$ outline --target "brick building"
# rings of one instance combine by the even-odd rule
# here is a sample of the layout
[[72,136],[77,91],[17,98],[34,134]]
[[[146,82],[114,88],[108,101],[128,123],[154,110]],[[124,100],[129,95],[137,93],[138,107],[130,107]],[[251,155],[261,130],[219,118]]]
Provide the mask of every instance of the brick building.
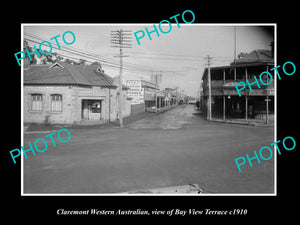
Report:
[[[59,62],[51,65],[32,65],[24,70],[23,109],[24,123],[57,123],[66,124],[81,123],[87,121],[94,121],[103,122],[114,121],[118,119],[118,89],[112,78],[105,74],[99,65],[74,65],[67,63]],[[123,87],[123,117],[130,116],[130,102],[126,97],[126,91]]]

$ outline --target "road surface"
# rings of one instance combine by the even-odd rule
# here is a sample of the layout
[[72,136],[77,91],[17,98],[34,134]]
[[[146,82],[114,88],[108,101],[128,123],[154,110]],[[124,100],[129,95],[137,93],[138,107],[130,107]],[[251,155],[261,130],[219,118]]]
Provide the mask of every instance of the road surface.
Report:
[[[253,160],[253,167],[246,165],[242,166],[242,172],[239,172],[233,159],[248,154],[251,158],[254,150],[258,151],[262,147],[274,142],[274,127],[258,127],[210,122],[195,114],[194,105],[182,105],[164,113],[145,118],[130,124],[123,128],[115,127],[110,127],[98,129],[91,129],[87,126],[72,131],[72,127],[68,127],[72,135],[71,141],[62,144],[56,139],[57,146],[53,147],[49,144],[48,150],[42,153],[37,152],[35,156],[28,152],[28,158],[24,160],[24,193],[117,193],[141,189],[146,189],[193,184],[197,184],[210,193],[274,193],[274,164],[273,159],[259,163]],[[24,138],[25,148],[28,149],[28,142],[33,142],[38,138],[44,138],[47,133],[26,133]]]

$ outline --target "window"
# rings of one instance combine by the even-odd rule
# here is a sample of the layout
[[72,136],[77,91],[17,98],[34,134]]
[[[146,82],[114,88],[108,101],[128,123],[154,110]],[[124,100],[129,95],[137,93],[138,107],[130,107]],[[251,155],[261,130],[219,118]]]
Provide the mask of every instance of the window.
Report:
[[91,107],[92,113],[101,113],[101,101],[99,100],[100,101],[96,100],[91,100]]
[[31,110],[36,111],[42,111],[42,96],[43,98],[42,94],[32,94],[31,97]]
[[55,94],[51,95],[51,111],[54,112],[61,112],[62,110],[62,95],[58,94]]
[[244,79],[245,75],[245,68],[236,68],[236,80],[240,80]]

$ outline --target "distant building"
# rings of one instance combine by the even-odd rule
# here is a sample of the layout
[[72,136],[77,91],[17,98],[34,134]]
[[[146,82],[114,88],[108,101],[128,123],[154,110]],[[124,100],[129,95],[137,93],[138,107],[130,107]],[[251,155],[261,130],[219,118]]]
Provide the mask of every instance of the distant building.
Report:
[[[211,104],[212,118],[221,118],[225,119],[236,118],[258,118],[265,119],[268,110],[268,115],[274,116],[274,82],[267,86],[261,85],[261,89],[255,84],[250,87],[254,90],[250,91],[248,85],[242,92],[242,97],[239,96],[235,87],[235,84],[242,81],[245,83],[247,78],[250,84],[255,81],[253,76],[259,77],[261,72],[268,71],[274,75],[274,71],[269,70],[274,67],[274,59],[271,51],[267,50],[255,50],[248,54],[239,54],[240,57],[228,66],[211,67]],[[205,116],[207,116],[209,104],[208,98],[209,94],[208,85],[208,69],[206,68],[203,73],[202,82],[201,108]],[[267,83],[268,76],[265,74],[262,78],[265,83]]]
[[[135,114],[135,113],[147,110],[153,110],[157,107],[158,109],[163,107],[168,106],[174,105],[178,103],[178,99],[175,94],[177,90],[173,89],[167,88],[163,91],[159,90],[159,86],[154,83],[148,81],[142,80],[127,80],[126,85],[129,89],[127,92],[128,97],[132,98],[131,105],[132,103],[132,113]],[[155,102],[156,102],[157,105],[155,107]],[[156,96],[156,100],[155,100],[155,96]]]
[[[180,93],[179,93],[177,88],[165,88],[165,95],[167,99],[167,106],[171,106],[178,105],[178,104],[180,100]],[[183,96],[182,97],[183,99]]]
[[[114,121],[118,119],[118,89],[112,78],[105,74],[101,68],[97,65],[74,65],[67,63],[60,62],[49,65],[32,65],[24,71],[24,99],[23,103],[24,111],[24,123],[58,123],[65,124],[80,123],[86,121],[94,121],[103,122]],[[130,116],[130,101],[127,100],[126,91],[123,87],[123,117]]]
[[145,82],[141,80],[128,80],[126,81],[126,85],[128,88],[127,93],[128,97],[132,98],[131,104],[133,105],[140,104],[144,104],[144,87],[142,84]]

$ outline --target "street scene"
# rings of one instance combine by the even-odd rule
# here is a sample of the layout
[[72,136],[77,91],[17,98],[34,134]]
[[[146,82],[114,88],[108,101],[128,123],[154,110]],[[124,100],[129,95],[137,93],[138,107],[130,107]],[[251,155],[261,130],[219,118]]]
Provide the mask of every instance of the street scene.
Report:
[[[244,169],[243,173],[238,172],[233,158],[249,153],[249,149],[257,150],[262,146],[272,142],[274,135],[273,127],[262,127],[210,122],[197,115],[193,115],[195,111],[193,105],[182,105],[162,114],[153,115],[129,124],[123,128],[113,127],[102,129],[95,129],[86,128],[76,129],[68,128],[72,135],[70,142],[55,148],[50,148],[46,151],[24,160],[24,193],[114,193],[191,184],[199,184],[206,193],[272,193],[274,185],[274,161],[270,160],[256,165],[251,168],[248,164]],[[41,133],[26,133],[24,144],[41,136]]]
[[[269,74],[275,78],[273,68],[276,42],[274,45],[274,25],[261,26],[255,25],[205,26],[185,24],[176,30],[174,25],[174,30],[166,36],[150,33],[152,40],[142,40],[140,47],[132,35],[135,30],[144,30],[147,25],[125,25],[121,26],[89,25],[84,26],[24,25],[23,46],[25,56],[21,61],[23,69],[23,119],[23,147],[28,150],[30,142],[37,152],[34,156],[29,150],[22,166],[23,186],[23,194],[110,194],[114,195],[135,194],[273,194],[275,190],[275,176],[276,164],[274,158],[262,162],[252,159],[252,165],[247,162],[242,167],[242,171],[238,170],[235,159],[248,154],[250,158],[264,146],[268,146],[274,142],[276,113],[276,91],[274,83],[270,82]],[[46,136],[63,128],[68,129],[71,135],[69,142],[63,142],[64,138],[54,135],[46,139]],[[247,81],[249,85],[237,92],[235,85]],[[43,137],[48,147],[43,153],[36,149],[46,149],[42,142],[35,143]],[[59,49],[56,45],[60,39],[56,33],[61,33],[62,39]],[[267,87],[259,84],[256,77],[263,83],[268,83]],[[60,144],[53,146],[54,141]]]

